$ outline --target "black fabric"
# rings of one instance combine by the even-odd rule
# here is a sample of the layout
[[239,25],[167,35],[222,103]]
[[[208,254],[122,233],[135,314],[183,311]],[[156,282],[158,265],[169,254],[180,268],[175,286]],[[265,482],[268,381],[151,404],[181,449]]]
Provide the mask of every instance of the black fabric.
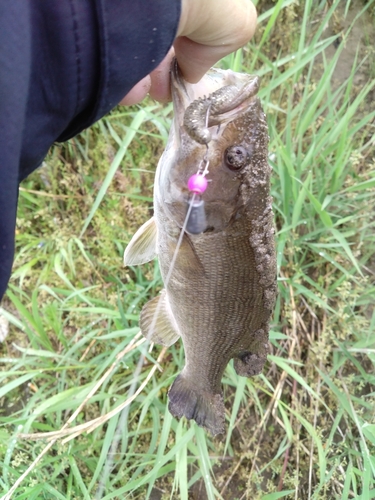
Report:
[[153,70],[162,60],[173,43],[180,15],[180,0],[34,0],[0,0],[0,299],[5,291],[10,274],[14,251],[14,239],[18,183],[39,166],[54,141],[65,141],[93,123],[114,107],[136,83]]

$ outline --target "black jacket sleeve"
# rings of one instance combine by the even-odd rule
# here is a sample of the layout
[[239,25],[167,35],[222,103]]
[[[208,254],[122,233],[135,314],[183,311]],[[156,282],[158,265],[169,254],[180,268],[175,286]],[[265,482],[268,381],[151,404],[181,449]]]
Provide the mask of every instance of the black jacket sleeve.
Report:
[[176,34],[180,15],[180,0],[62,0],[0,0],[0,300],[5,291],[10,275],[14,252],[14,236],[19,182],[40,165],[53,141],[65,141],[93,123],[114,107],[138,81],[151,72],[165,56],[172,44]]

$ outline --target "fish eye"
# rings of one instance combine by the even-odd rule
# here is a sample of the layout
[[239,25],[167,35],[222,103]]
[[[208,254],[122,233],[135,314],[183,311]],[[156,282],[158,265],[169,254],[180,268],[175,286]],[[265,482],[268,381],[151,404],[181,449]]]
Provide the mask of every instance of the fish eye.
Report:
[[224,157],[226,165],[229,169],[234,171],[238,171],[244,167],[247,163],[248,157],[248,152],[244,147],[240,146],[230,146],[225,150]]

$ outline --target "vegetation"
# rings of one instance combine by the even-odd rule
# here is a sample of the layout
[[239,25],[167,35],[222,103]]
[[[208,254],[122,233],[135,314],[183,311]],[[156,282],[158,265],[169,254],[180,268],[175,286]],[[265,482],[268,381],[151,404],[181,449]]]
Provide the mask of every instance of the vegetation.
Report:
[[[9,334],[0,347],[0,486],[6,499],[14,483],[13,499],[200,499],[274,500],[279,499],[375,499],[375,282],[374,235],[375,165],[374,140],[375,56],[373,40],[374,2],[280,0],[276,2],[259,1],[260,22],[255,41],[221,63],[226,67],[263,76],[261,95],[269,123],[279,271],[279,294],[270,339],[272,353],[263,374],[252,379],[240,378],[229,365],[224,377],[227,436],[213,439],[193,423],[172,418],[167,409],[167,389],[185,362],[181,343],[164,351],[156,345],[150,353],[138,334],[138,315],[144,303],[156,295],[162,286],[157,262],[130,269],[122,268],[122,254],[133,233],[152,211],[152,185],[156,163],[165,145],[173,107],[150,102],[138,107],[117,109],[69,143],[53,147],[44,165],[21,185],[17,227],[17,251],[13,276],[0,313],[2,327],[10,326]],[[65,430],[38,440],[25,435],[58,431]],[[127,400],[143,382],[144,387],[129,405]],[[29,465],[31,472],[16,484]],[[123,411],[105,416],[123,404]],[[146,360],[142,366],[137,363],[145,354]]]

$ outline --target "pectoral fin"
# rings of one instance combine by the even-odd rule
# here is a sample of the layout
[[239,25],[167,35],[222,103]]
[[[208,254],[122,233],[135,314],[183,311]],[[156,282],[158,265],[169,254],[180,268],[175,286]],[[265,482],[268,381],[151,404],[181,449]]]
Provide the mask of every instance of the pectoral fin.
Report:
[[124,265],[128,266],[141,264],[151,261],[156,255],[156,251],[157,229],[154,217],[153,217],[141,226],[133,236],[124,253]]
[[234,359],[234,367],[237,374],[241,376],[247,377],[251,377],[260,374],[266,361],[266,356],[262,356],[258,354],[249,352],[243,352]]
[[140,327],[143,335],[151,341],[168,347],[177,341],[180,335],[178,330],[178,326],[171,310],[165,288],[161,293],[161,294],[147,303],[142,309],[140,317]]

